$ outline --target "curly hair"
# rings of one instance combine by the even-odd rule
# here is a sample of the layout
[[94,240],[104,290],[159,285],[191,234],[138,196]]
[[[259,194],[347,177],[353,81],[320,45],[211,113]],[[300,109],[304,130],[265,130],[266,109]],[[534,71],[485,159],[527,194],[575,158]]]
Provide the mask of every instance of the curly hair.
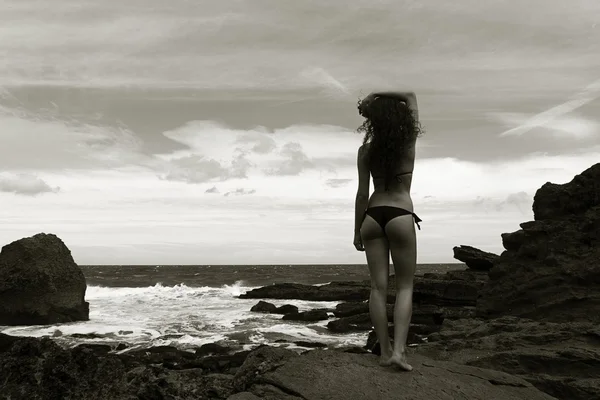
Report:
[[[393,169],[399,157],[404,154],[406,144],[422,134],[423,130],[419,122],[405,103],[394,98],[379,96],[374,99],[362,113],[366,120],[357,129],[358,133],[365,133],[363,144],[370,143],[368,157],[370,167],[380,167],[385,173],[385,191],[389,184],[393,177]],[[358,104],[359,110],[362,102],[359,98]]]

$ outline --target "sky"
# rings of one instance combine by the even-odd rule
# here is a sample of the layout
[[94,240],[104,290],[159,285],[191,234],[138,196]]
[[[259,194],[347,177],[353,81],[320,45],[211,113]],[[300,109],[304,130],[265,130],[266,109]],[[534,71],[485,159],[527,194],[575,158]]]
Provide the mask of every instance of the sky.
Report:
[[362,121],[356,110],[357,100],[374,90],[410,90],[416,92],[424,134],[419,140],[411,193],[416,213],[424,220],[417,232],[418,263],[454,263],[452,247],[465,244],[498,254],[503,251],[500,233],[517,231],[521,222],[533,220],[532,205],[534,192],[546,182],[564,183],[600,160],[600,3],[595,0],[466,1],[370,1],[284,2],[271,0],[199,1],[176,0],[80,1],[0,0],[0,245],[41,232],[57,234],[71,250],[77,264],[363,264],[366,256],[353,248],[354,204],[357,187],[356,153],[363,137],[355,131]]

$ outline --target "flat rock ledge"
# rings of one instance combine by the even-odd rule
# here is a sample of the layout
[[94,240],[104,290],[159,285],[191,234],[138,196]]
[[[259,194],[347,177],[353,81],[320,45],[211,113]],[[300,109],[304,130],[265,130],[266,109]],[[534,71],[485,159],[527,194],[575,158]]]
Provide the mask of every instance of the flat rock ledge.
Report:
[[234,387],[242,392],[229,397],[230,400],[241,399],[315,400],[336,399],[394,399],[398,398],[431,400],[478,399],[515,400],[520,399],[537,400],[554,398],[540,391],[524,380],[502,372],[441,361],[437,361],[418,355],[410,355],[410,361],[415,369],[411,372],[403,372],[390,367],[383,367],[378,364],[379,357],[368,354],[358,354],[329,350],[313,350],[299,356],[288,350],[265,347],[252,352],[234,378]]

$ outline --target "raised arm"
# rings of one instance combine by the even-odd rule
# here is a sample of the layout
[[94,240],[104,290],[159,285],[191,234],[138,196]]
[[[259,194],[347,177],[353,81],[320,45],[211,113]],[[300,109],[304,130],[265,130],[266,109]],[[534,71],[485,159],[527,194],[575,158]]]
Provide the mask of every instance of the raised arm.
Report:
[[416,94],[413,92],[405,92],[388,91],[384,92],[374,92],[373,95],[376,96],[393,98],[401,101],[406,103],[409,108],[413,113],[416,120],[419,121],[418,107],[417,102]]

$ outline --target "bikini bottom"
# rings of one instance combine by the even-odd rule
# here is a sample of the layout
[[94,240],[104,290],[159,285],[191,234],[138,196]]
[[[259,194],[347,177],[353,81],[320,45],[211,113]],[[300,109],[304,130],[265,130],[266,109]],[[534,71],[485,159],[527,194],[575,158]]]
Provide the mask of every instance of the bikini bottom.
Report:
[[410,214],[412,214],[415,222],[419,230],[421,229],[419,223],[423,221],[414,213],[402,208],[389,206],[377,206],[375,207],[371,207],[366,210],[366,214],[370,215],[385,231],[385,227],[389,221],[399,216]]

